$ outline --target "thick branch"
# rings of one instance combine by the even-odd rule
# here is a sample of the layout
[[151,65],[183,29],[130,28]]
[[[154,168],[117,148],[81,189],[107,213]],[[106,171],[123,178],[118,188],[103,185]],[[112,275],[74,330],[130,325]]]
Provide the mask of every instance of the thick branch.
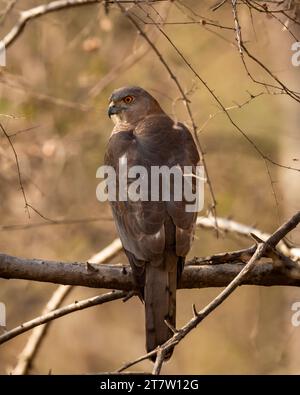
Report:
[[[3,254],[0,254],[0,277],[8,279],[22,279],[68,285],[76,285],[94,288],[99,288],[116,289],[128,291],[133,289],[133,282],[131,274],[131,270],[129,266],[102,264],[70,263],[20,258]],[[245,266],[243,262],[231,264],[226,263],[215,265],[202,265],[198,266],[190,265],[188,261],[184,270],[181,283],[179,288],[188,288],[219,287],[226,286],[240,271]],[[281,285],[300,286],[300,278],[295,271],[288,271],[279,266],[274,266],[270,260],[268,263],[262,263],[253,269],[250,276],[245,279],[243,284],[268,286],[275,285]]]

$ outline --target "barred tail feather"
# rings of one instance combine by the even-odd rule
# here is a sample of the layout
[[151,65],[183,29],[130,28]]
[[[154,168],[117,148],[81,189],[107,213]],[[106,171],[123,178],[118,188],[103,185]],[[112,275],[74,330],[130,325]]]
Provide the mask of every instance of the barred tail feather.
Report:
[[[168,253],[167,251],[165,260],[163,265],[156,266],[154,262],[149,262],[146,266],[145,286],[144,290],[145,310],[146,340],[146,348],[148,353],[158,346],[164,343],[173,336],[172,330],[166,325],[165,320],[167,320],[175,329],[176,325],[176,299],[177,277],[177,263],[178,257],[173,253]],[[172,354],[172,351],[166,355],[166,359],[170,358]]]

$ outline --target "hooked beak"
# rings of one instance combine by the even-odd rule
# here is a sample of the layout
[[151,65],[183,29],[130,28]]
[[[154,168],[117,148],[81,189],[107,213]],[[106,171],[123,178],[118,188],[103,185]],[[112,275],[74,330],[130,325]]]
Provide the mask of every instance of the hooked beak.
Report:
[[119,113],[120,112],[120,108],[118,107],[112,102],[109,106],[108,109],[108,115],[111,119],[111,116]]

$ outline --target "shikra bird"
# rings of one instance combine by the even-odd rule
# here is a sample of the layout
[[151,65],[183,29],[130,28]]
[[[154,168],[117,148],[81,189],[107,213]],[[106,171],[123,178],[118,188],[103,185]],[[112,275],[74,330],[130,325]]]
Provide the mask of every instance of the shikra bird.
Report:
[[[147,171],[147,184],[148,192],[147,199],[131,199],[129,192],[128,199],[120,198],[118,192],[116,200],[110,202],[117,229],[133,273],[136,289],[145,305],[146,348],[148,353],[166,341],[173,335],[172,329],[176,327],[176,292],[187,254],[190,249],[193,238],[197,212],[187,212],[185,199],[179,200],[174,199],[174,179],[170,178],[170,199],[165,199],[160,190],[158,198],[151,200],[150,189],[158,186],[151,183],[151,168],[156,167],[191,166],[193,174],[200,158],[191,133],[183,124],[175,122],[164,112],[155,98],[141,87],[124,87],[113,91],[109,101],[108,114],[115,124],[107,146],[105,157],[105,165],[113,167],[116,173],[116,189],[120,188],[119,166],[126,160],[128,170],[134,166],[143,166]],[[128,187],[135,179],[129,177],[126,182]],[[172,351],[166,357],[170,358]],[[163,186],[160,178],[159,185]]]

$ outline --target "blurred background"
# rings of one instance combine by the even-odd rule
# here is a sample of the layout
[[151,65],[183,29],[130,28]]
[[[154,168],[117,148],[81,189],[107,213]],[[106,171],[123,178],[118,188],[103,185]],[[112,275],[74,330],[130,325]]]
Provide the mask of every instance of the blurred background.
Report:
[[[114,89],[124,85],[140,85],[155,96],[167,113],[191,126],[186,110],[176,87],[159,60],[116,5],[110,4],[107,13],[101,3],[88,6],[58,11],[30,21],[22,33],[7,51],[7,66],[0,68],[0,120],[9,135],[17,153],[27,200],[39,213],[30,210],[30,219],[24,207],[14,155],[6,137],[0,133],[0,252],[17,256],[67,261],[85,261],[117,237],[109,206],[96,200],[96,170],[103,162],[104,151],[113,126],[107,115],[108,98]],[[189,69],[170,44],[151,21],[167,22],[163,29],[222,102],[234,120],[265,155],[288,166],[299,167],[300,153],[299,134],[300,116],[298,103],[286,95],[267,93],[265,87],[251,81],[243,65],[236,43],[234,31],[214,26],[206,22],[234,28],[231,4],[225,4],[215,11],[210,10],[215,1],[181,0],[129,6],[129,11],[151,38],[181,83],[190,100],[217,202],[217,214],[271,232],[298,209],[300,192],[299,173],[281,168],[263,160],[253,147],[233,126],[207,90]],[[300,300],[300,291],[295,288],[242,286],[179,345],[170,362],[164,365],[162,372],[168,374],[252,374],[299,373],[300,327],[291,326],[292,303]],[[135,297],[126,302],[116,301],[69,315],[53,322],[31,369],[30,374],[91,373],[113,371],[123,363],[144,354],[144,313],[142,304]],[[271,16],[239,5],[239,15],[244,41],[248,49],[291,89],[300,90],[300,68],[291,64],[291,45],[300,35],[300,27],[290,22],[287,27]],[[5,303],[7,311],[7,329],[38,316],[57,286],[53,284],[0,279],[0,301]],[[253,241],[222,233],[217,239],[215,231],[198,229],[190,257],[203,256],[250,246]],[[200,309],[217,295],[221,289],[178,290],[178,328],[192,317],[192,302]],[[7,375],[13,368],[30,332],[0,346],[0,373]],[[20,11],[38,5],[40,1],[21,0],[16,2],[8,16],[0,15],[0,32],[2,39],[17,21]],[[64,303],[68,303],[107,291],[76,287]],[[274,83],[264,70],[246,57],[250,72],[260,81]],[[147,361],[136,366],[133,371],[151,371],[152,365]],[[199,214],[207,215],[212,201],[207,188],[205,209]],[[300,244],[299,230],[289,234],[290,243]],[[126,262],[125,255],[119,254],[112,262]],[[5,10],[9,1],[0,1],[0,9]]]

